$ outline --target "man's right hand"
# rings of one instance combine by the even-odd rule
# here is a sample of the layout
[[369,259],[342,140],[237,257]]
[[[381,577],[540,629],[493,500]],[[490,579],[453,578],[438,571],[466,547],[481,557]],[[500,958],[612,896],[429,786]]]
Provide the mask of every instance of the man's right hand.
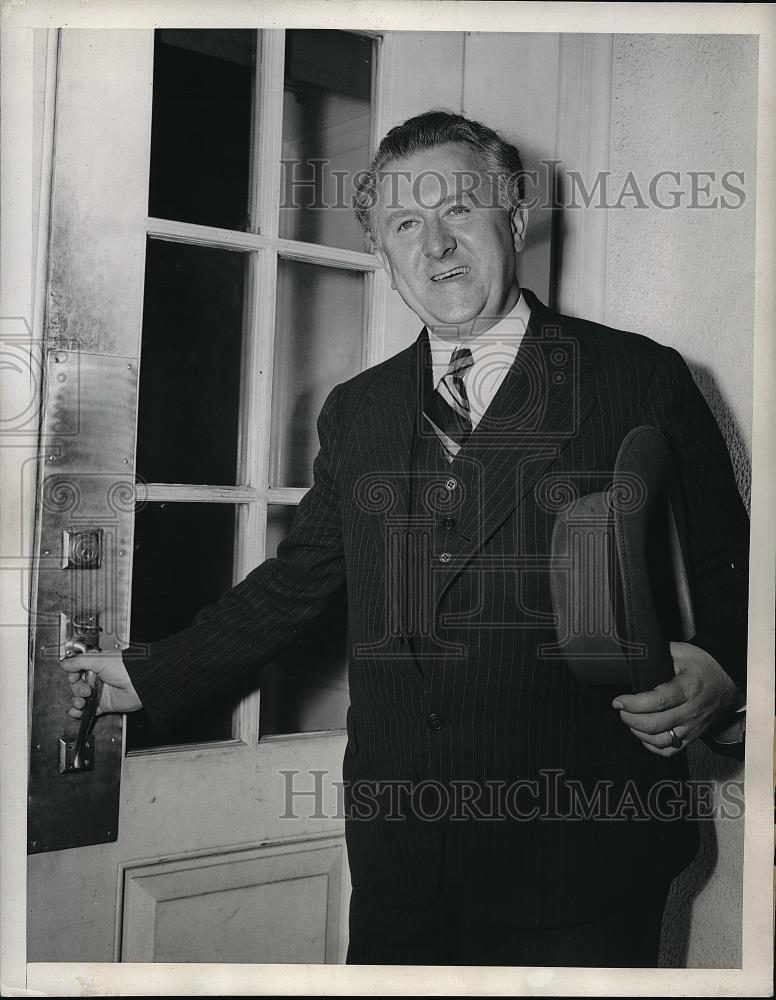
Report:
[[67,714],[76,720],[81,718],[86,701],[92,690],[92,685],[81,676],[84,671],[91,671],[102,679],[104,683],[97,711],[97,715],[109,713],[128,713],[142,708],[142,704],[131,682],[120,653],[105,653],[89,652],[62,661],[61,666],[68,676],[72,691],[71,706]]

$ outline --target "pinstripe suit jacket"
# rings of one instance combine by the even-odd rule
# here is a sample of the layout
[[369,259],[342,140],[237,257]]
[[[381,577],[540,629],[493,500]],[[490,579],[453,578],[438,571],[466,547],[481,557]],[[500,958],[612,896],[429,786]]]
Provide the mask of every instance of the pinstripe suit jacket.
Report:
[[420,526],[420,549],[406,543],[414,465],[425,333],[408,349],[332,390],[319,418],[320,451],[314,464],[314,485],[300,504],[291,533],[277,553],[198,617],[190,629],[148,647],[132,646],[124,655],[133,682],[154,723],[163,725],[270,660],[346,588],[350,629],[348,741],[344,768],[349,812],[346,829],[353,884],[390,904],[421,905],[432,896],[442,874],[472,907],[497,908],[517,924],[560,925],[593,918],[630,894],[678,873],[697,849],[683,754],[666,760],[644,751],[610,706],[614,690],[584,686],[549,649],[555,640],[549,590],[548,557],[559,492],[601,489],[611,475],[619,444],[630,429],[644,423],[659,427],[672,442],[688,507],[698,645],[710,652],[745,690],[748,524],[720,431],[679,354],[646,338],[553,313],[526,290],[532,317],[518,357],[484,417],[446,475],[456,484],[423,494],[455,523],[441,533],[433,510]]

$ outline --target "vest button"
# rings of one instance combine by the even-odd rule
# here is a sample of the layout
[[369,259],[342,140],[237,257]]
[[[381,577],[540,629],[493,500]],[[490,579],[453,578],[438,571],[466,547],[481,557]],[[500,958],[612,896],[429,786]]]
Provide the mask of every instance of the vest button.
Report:
[[449,530],[455,527],[456,523],[455,518],[447,516],[442,519],[442,524],[443,528]]
[[457,480],[450,478],[446,481],[445,486],[448,491],[452,491],[456,489],[458,485]]
[[452,558],[450,552],[443,552],[439,557],[440,562],[444,563],[448,563]]
[[445,726],[446,722],[445,717],[438,713],[431,713],[425,717],[428,728],[434,731],[439,731]]

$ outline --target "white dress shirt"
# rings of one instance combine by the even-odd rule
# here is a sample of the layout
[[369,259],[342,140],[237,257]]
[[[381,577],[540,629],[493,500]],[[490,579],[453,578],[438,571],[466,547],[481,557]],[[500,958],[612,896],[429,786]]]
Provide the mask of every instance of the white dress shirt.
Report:
[[515,359],[530,318],[530,309],[521,292],[518,302],[512,310],[487,331],[468,340],[443,338],[428,330],[433,367],[433,382],[436,389],[447,371],[453,351],[460,347],[468,347],[471,351],[474,364],[463,374],[473,429],[477,425],[496,394]]

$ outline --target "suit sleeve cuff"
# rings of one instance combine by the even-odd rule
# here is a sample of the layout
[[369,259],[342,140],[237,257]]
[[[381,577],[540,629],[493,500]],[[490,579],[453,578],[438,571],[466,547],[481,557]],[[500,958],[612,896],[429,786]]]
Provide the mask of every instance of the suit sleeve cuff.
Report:
[[156,655],[156,643],[131,643],[122,653],[122,659],[133,686],[153,727],[160,731],[167,727],[181,717],[180,705],[164,691],[164,668],[163,657]]

